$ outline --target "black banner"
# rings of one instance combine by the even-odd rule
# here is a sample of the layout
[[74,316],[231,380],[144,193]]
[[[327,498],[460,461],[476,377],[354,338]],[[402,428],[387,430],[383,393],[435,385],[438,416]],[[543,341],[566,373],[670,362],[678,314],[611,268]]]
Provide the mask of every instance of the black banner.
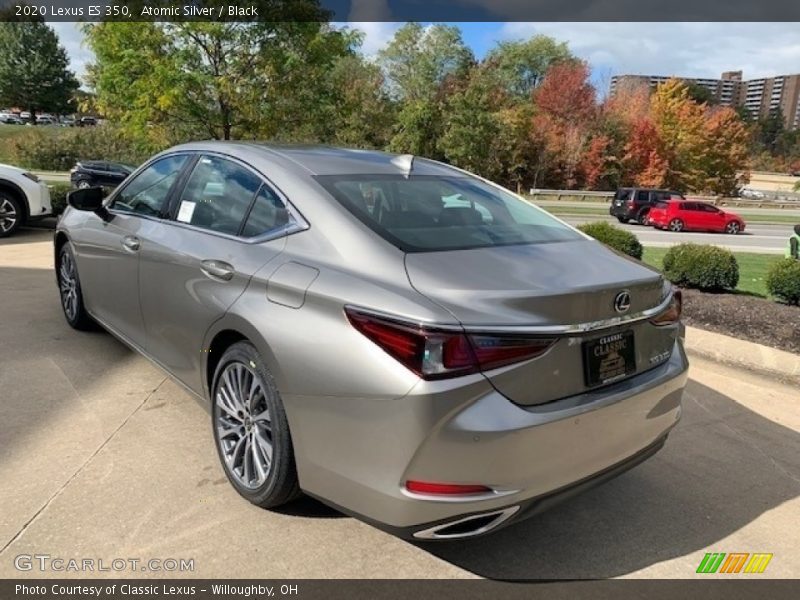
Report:
[[115,0],[0,0],[0,21],[42,19],[49,21],[97,21],[107,19],[127,21],[182,21],[187,20],[218,21],[285,20],[289,21],[318,20],[366,22],[373,21],[421,21],[485,22],[489,21],[638,22],[670,21],[675,22],[800,21],[800,3],[795,0],[668,0],[338,0],[159,0],[137,1]]
[[763,580],[762,579],[657,580],[570,581],[566,582],[507,582],[483,580],[171,580],[0,580],[0,595],[1,599],[60,600],[96,599],[101,600],[135,599],[144,600],[175,600],[296,598],[302,600],[410,599],[463,600],[521,599],[564,600],[646,598],[650,600],[672,600],[676,598],[702,598],[706,600],[741,600],[755,598],[768,598],[772,600],[794,600],[800,592],[800,582],[793,580]]

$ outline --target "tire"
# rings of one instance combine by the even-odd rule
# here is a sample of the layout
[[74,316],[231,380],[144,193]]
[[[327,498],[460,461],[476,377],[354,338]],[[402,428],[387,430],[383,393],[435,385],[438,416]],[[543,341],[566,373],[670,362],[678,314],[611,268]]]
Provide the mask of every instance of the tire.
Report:
[[741,227],[738,221],[731,221],[725,225],[725,232],[729,234],[734,235],[738,234],[741,230]]
[[16,197],[4,192],[0,192],[0,238],[13,235],[20,227],[24,223],[25,217],[24,208],[20,200]]
[[648,222],[649,209],[641,209],[636,216],[636,221],[639,225],[646,226]]
[[[219,458],[228,480],[240,495],[250,502],[262,508],[274,508],[292,501],[301,494],[295,463],[291,435],[280,395],[272,377],[254,346],[248,342],[237,342],[224,352],[214,373],[211,398],[212,431]],[[242,389],[251,391],[257,386],[249,402],[245,397],[249,392],[242,393]]]
[[92,182],[87,179],[80,179],[76,184],[76,188],[79,189],[85,189],[91,187],[92,187]]
[[62,245],[59,251],[56,273],[62,309],[68,324],[74,329],[84,331],[95,329],[95,323],[86,310],[82,298],[82,294],[77,267],[69,242]]
[[672,219],[669,223],[668,228],[670,231],[677,232],[681,232],[684,228],[684,224],[681,219]]
[[617,220],[622,224],[627,224],[629,221],[630,220],[624,217],[616,216]]

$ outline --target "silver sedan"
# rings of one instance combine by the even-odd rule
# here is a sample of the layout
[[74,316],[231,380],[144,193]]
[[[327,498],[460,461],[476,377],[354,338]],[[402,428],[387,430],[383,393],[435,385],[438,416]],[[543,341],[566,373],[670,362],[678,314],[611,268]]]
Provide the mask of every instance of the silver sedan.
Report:
[[223,469],[238,494],[265,509],[285,504],[303,492],[399,535],[421,539],[454,539],[481,535],[533,514],[561,499],[622,472],[657,452],[679,417],[688,364],[683,350],[680,295],[657,272],[602,245],[499,186],[453,167],[416,157],[355,150],[212,142],[181,145],[151,158],[107,198],[96,187],[73,192],[55,235],[56,272],[65,319],[78,330],[100,325],[158,365],[192,393],[209,402],[213,436]]

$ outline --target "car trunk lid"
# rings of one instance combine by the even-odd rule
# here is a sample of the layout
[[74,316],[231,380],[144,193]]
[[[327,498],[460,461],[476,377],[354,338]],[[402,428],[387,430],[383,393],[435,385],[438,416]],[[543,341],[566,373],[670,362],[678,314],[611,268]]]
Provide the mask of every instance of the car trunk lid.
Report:
[[[659,273],[632,259],[623,256],[592,240],[407,254],[406,265],[411,284],[421,293],[453,314],[468,331],[523,332],[554,336],[555,342],[547,353],[535,359],[485,372],[496,388],[519,404],[536,404],[579,393],[591,387],[584,370],[585,343],[610,334],[632,335],[635,349],[635,368],[626,377],[653,365],[651,358],[659,353],[668,355],[674,341],[674,331],[665,332],[644,322],[624,324],[619,318],[654,308],[664,300],[664,281]],[[614,302],[622,292],[628,292],[629,307],[620,313]]]

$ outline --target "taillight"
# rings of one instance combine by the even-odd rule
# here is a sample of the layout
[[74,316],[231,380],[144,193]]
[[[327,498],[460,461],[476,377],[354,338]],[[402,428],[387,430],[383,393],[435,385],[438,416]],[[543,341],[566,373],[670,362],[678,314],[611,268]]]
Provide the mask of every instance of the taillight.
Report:
[[436,483],[408,480],[405,485],[406,489],[411,492],[423,494],[452,496],[459,495],[464,495],[485,494],[494,491],[490,488],[482,485]]
[[667,308],[663,311],[651,319],[650,318],[650,323],[657,326],[662,326],[673,325],[679,321],[682,313],[682,292],[679,290],[674,290],[672,298]]
[[345,312],[351,324],[361,333],[406,367],[426,380],[454,377],[491,369],[534,358],[544,353],[554,342],[553,338],[532,337],[498,334],[472,334],[456,331],[449,331],[387,318],[346,307]]

